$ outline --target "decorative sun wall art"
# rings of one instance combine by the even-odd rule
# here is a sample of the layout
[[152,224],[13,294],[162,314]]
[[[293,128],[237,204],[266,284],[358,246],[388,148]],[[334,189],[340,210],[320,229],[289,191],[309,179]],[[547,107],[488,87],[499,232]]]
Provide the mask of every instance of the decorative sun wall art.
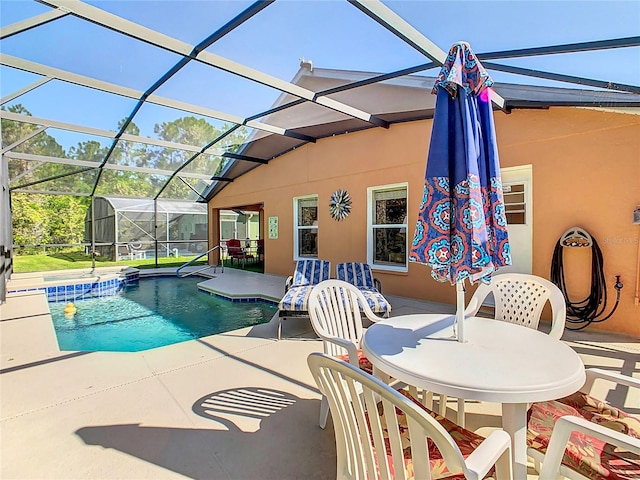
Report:
[[340,221],[344,219],[349,215],[351,208],[351,199],[349,195],[346,190],[341,189],[336,191],[331,195],[329,204],[329,208],[331,216],[334,220]]

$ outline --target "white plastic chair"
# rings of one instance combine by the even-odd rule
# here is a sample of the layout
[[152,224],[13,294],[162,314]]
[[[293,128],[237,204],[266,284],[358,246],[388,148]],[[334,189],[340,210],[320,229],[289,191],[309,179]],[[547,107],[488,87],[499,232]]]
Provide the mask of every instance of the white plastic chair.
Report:
[[[640,421],[635,417],[628,416],[625,412],[597,400],[589,395],[596,380],[601,379],[634,388],[640,389],[640,379],[598,369],[586,369],[587,379],[584,386],[580,389],[586,400],[589,409],[567,406],[576,404],[576,395],[552,402],[542,402],[532,405],[532,417],[529,423],[528,454],[534,460],[536,469],[540,472],[540,480],[555,480],[559,474],[573,480],[583,480],[587,478],[640,478]],[[553,424],[553,429],[545,452],[540,443],[541,429],[535,423],[541,417],[549,424]],[[556,420],[555,416],[562,412],[571,410],[578,414],[562,416]],[[611,454],[623,460],[620,464],[618,459],[611,464]],[[598,440],[607,444],[602,453],[599,450],[602,445]],[[598,410],[597,405],[603,410],[594,415],[594,411]],[[572,437],[573,432],[577,432],[582,436]],[[588,417],[593,416],[598,422],[591,421]]]
[[[485,477],[495,465],[497,480],[511,479],[510,438],[506,432],[499,430],[494,431],[485,439],[473,433],[462,429],[446,419],[436,419],[423,407],[377,379],[352,365],[321,353],[312,353],[308,358],[308,365],[319,388],[328,398],[335,430],[337,457],[337,479],[405,479],[410,478],[430,480],[434,471],[439,479],[446,468],[450,475],[463,474],[466,479],[480,479]],[[469,455],[464,458],[461,448]],[[448,431],[455,431],[455,437]]]
[[[362,315],[373,323],[381,319],[375,315],[362,293],[356,286],[341,280],[325,280],[316,285],[311,291],[308,301],[308,311],[313,329],[323,342],[323,349],[326,354],[338,357],[350,363],[371,373],[372,367],[362,352],[360,345],[364,332]],[[326,397],[323,396],[319,423],[321,428],[325,428],[329,409]]]
[[[470,300],[464,312],[465,317],[476,316],[486,298],[492,293],[495,303],[494,319],[521,325],[533,329],[538,329],[540,317],[546,303],[550,302],[552,310],[552,326],[549,335],[559,340],[564,332],[566,316],[566,302],[560,289],[553,283],[541,277],[527,274],[511,273],[504,273],[493,276],[489,284],[480,283]],[[465,426],[464,399],[458,399],[457,421],[460,425]],[[442,396],[440,401],[446,406],[447,398]]]
[[537,330],[542,311],[547,301],[551,303],[552,313],[552,325],[549,333],[552,337],[560,339],[563,335],[566,318],[566,302],[560,289],[553,283],[543,278],[533,275],[514,273],[505,273],[493,276],[489,284],[480,284],[471,299],[464,313],[467,317],[476,315],[489,294],[493,294],[495,302],[495,319],[517,324]]

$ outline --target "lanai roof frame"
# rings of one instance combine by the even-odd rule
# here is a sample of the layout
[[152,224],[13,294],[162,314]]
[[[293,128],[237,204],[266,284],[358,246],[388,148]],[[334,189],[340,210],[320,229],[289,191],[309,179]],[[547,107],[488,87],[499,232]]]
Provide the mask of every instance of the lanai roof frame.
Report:
[[[376,83],[400,76],[437,67],[445,54],[441,49],[382,2],[348,1],[355,7],[432,61],[386,74],[377,74],[370,78],[316,92],[276,78],[268,74],[198,48],[217,41],[271,5],[274,1],[260,1],[252,4],[201,42],[196,47],[79,1],[55,0],[43,0],[39,2],[55,9],[1,29],[0,38],[6,38],[71,15],[78,17],[137,39],[180,54],[183,58],[144,92],[119,87],[118,93],[111,87],[112,93],[123,94],[138,99],[138,105],[127,120],[132,119],[142,103],[155,101],[174,107],[187,107],[192,110],[199,108],[158,96],[154,92],[162,83],[189,61],[194,60],[276,88],[287,94],[297,96],[298,100],[243,118],[219,112],[207,111],[234,123],[235,127],[248,126],[280,136],[287,136],[300,142],[289,142],[286,147],[272,155],[256,156],[225,152],[231,160],[223,172],[206,177],[216,183],[237,177],[226,175],[236,163],[262,164],[302,144],[315,141],[315,137],[295,130],[270,125],[266,122],[255,122],[259,118],[267,116],[275,110],[279,111],[309,102],[315,103],[376,126],[388,127],[389,122],[370,113],[331,98],[332,94],[356,88],[369,83]],[[487,59],[510,58],[529,55],[537,55],[636,46],[640,45],[640,36],[617,39],[486,53]],[[203,147],[181,145],[185,151],[191,152],[183,164],[170,173],[164,186],[156,193],[155,198],[159,197],[173,178],[177,177],[184,181],[189,175],[180,173],[187,165],[212,148],[227,135],[221,134]],[[41,75],[55,73],[63,80],[80,82],[80,76],[69,72],[55,71],[43,65],[37,72]],[[638,93],[640,88],[613,82],[599,82],[597,87]],[[2,64],[15,68],[28,66],[34,71],[34,62],[3,56]],[[113,137],[112,153],[119,138],[133,140],[125,131],[125,123]],[[585,84],[591,79],[556,76],[552,79]],[[105,88],[107,83],[94,79],[84,80],[94,88]],[[108,155],[100,165],[99,170],[126,167],[121,165],[108,166]],[[543,78],[546,72],[526,71],[522,69],[519,74],[529,75],[537,74]],[[36,82],[29,88],[37,88],[51,80],[47,77]],[[134,138],[142,143],[153,143],[154,139]],[[7,152],[7,158],[16,158],[15,153]],[[93,165],[77,165],[90,170]],[[46,182],[49,178],[40,180],[30,185]],[[527,106],[526,102],[520,101],[517,106]],[[499,64],[493,64],[497,70],[503,67]],[[13,99],[23,93],[15,92]],[[10,98],[4,97],[2,104]],[[56,123],[59,128],[64,122]],[[3,118],[10,118],[3,113]]]

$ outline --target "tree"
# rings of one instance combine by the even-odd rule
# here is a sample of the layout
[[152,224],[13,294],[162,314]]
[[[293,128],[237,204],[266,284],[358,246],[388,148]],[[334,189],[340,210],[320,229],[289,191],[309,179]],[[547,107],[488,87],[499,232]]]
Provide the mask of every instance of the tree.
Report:
[[51,212],[58,212],[58,214],[49,216],[46,223],[47,237],[47,243],[61,244],[68,243],[82,243],[84,239],[84,219],[90,203],[90,198],[86,197],[77,197],[65,195],[52,195],[47,197],[45,208]]
[[[43,131],[14,148],[12,151],[22,153],[64,158],[66,156],[63,148],[54,138]],[[45,168],[46,164],[38,165],[34,162],[25,160],[11,159],[8,163],[10,179],[21,176],[21,183],[28,183],[45,177],[52,170]],[[9,146],[35,132],[39,127],[33,124],[14,121],[2,118],[1,123],[2,139],[2,148]],[[2,109],[13,113],[30,116],[30,112],[19,103]]]
[[[11,188],[44,180],[48,181],[33,184],[32,190],[70,194],[47,195],[12,191],[12,208],[14,243],[20,245],[82,243],[84,239],[84,217],[90,205],[90,197],[99,173],[100,179],[95,190],[95,195],[147,198],[155,197],[168,180],[168,176],[122,170],[97,168],[106,159],[111,164],[174,171],[188,164],[183,171],[213,176],[221,172],[228,160],[220,156],[119,140],[108,158],[110,147],[96,140],[80,142],[66,150],[52,136],[42,132],[12,149],[17,152],[95,163],[96,168],[72,164],[11,159],[9,163],[9,177],[12,181]],[[232,127],[225,124],[219,129],[204,119],[191,116],[186,116],[175,120],[154,125],[154,131],[158,138],[166,141],[191,145],[203,148]],[[196,198],[194,191],[201,192],[206,184],[203,180],[182,179],[176,176],[163,192],[161,197],[183,199]],[[36,125],[2,119],[2,148],[12,144],[39,129]],[[213,146],[221,151],[239,152],[247,137],[245,127],[240,127]],[[9,106],[8,111],[24,115],[32,115],[21,104]],[[140,130],[134,122],[130,122],[125,131],[133,135],[140,135]],[[117,126],[120,130],[127,119],[122,119]],[[80,193],[88,196],[72,196]]]
[[[219,137],[232,127],[226,123],[219,130],[204,119],[190,116],[177,119],[171,122],[166,122],[156,125],[154,131],[159,138],[172,142],[204,147]],[[182,166],[194,157],[195,153],[175,149],[159,148],[154,150],[152,154],[154,166],[160,168],[174,170]],[[182,172],[199,173],[211,176],[218,175],[227,163],[227,159],[218,155],[202,154],[195,157]],[[194,190],[199,191],[203,189],[197,180],[190,181],[174,178],[171,183],[163,192],[163,197],[184,199],[195,197]],[[246,132],[243,127],[238,129],[215,144],[212,148],[234,153],[240,150],[246,139]]]

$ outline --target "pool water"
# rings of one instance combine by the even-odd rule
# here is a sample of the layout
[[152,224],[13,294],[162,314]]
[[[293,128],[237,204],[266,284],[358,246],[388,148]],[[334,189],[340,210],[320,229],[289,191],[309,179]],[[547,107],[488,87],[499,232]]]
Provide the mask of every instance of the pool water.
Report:
[[136,352],[268,322],[277,310],[277,306],[263,302],[242,303],[229,301],[198,290],[197,285],[204,279],[196,277],[178,278],[172,276],[141,279],[137,285],[130,285],[114,296],[74,301],[77,311],[72,317],[64,314],[66,303],[49,303],[60,350]]

